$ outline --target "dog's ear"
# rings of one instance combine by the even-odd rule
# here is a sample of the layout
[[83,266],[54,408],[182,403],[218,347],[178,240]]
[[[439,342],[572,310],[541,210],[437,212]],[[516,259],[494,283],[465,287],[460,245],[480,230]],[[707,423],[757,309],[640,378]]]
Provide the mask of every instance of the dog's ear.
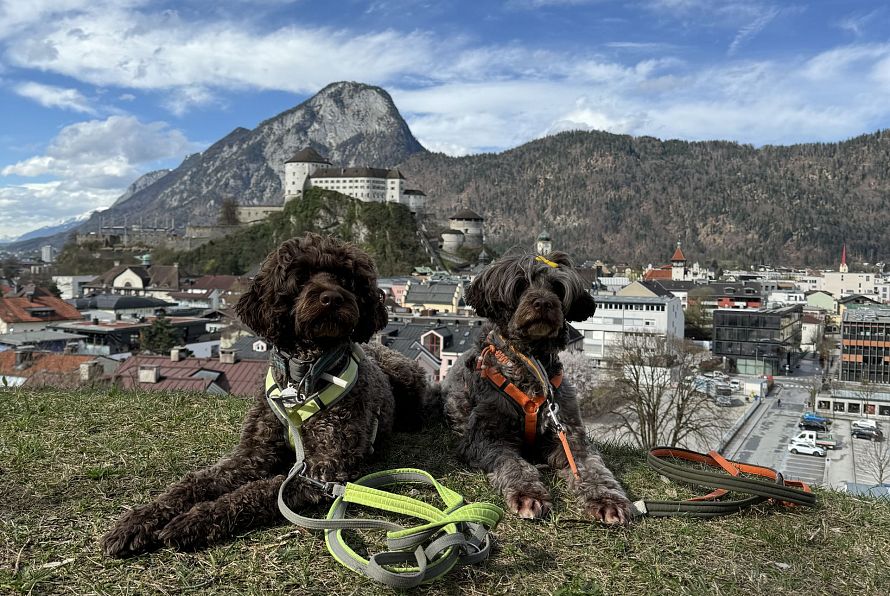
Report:
[[247,292],[243,294],[236,305],[235,310],[241,321],[256,333],[276,346],[288,348],[295,339],[292,308],[294,295],[296,288],[296,275],[291,266],[300,252],[300,245],[298,239],[292,239],[285,242],[269,254],[251,283]]
[[360,318],[350,338],[357,343],[364,343],[370,340],[374,333],[385,327],[388,322],[388,316],[385,305],[385,294],[377,286],[377,274],[375,266],[370,257],[363,251],[349,248],[349,256],[352,260],[356,294],[359,305]]
[[477,316],[488,318],[493,318],[495,312],[488,293],[486,290],[487,285],[487,281],[490,276],[491,266],[475,278],[467,290],[464,302],[473,307]]
[[581,284],[582,286],[566,312],[565,317],[566,321],[573,321],[577,322],[584,321],[595,314],[596,307],[594,299],[587,288],[585,284]]

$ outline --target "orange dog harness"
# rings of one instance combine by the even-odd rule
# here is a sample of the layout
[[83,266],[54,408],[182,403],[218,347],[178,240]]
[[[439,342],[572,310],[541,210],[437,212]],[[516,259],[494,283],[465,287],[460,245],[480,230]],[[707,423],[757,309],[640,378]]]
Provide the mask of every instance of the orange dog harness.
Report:
[[[547,379],[540,363],[514,350],[510,350],[534,373],[544,390],[541,394],[529,395],[521,390],[494,367],[487,364],[487,358],[492,357],[502,364],[510,364],[510,358],[505,352],[497,348],[493,342],[484,347],[477,360],[477,371],[501,392],[510,397],[524,413],[524,442],[530,446],[536,442],[538,413],[554,389],[558,389],[561,385],[563,376],[561,372]],[[568,443],[564,425],[558,420],[558,406],[552,399],[548,405],[548,414],[555,427],[573,474],[576,478],[580,479],[576,464]]]

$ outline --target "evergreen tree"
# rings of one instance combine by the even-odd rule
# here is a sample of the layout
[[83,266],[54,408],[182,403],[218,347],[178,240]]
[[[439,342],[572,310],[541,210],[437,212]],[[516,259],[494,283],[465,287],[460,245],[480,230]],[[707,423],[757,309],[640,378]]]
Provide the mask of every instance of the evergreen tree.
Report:
[[140,333],[140,344],[143,351],[159,354],[168,354],[173,347],[179,342],[179,336],[168,319],[160,314],[151,325]]

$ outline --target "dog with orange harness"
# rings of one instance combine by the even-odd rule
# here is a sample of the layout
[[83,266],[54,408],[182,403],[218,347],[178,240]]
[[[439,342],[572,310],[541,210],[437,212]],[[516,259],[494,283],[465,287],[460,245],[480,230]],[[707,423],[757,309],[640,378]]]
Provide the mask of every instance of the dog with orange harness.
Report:
[[566,253],[555,252],[545,256],[526,255],[506,257],[494,263],[475,279],[467,291],[466,302],[488,320],[480,345],[462,354],[441,384],[445,413],[453,427],[462,434],[458,447],[459,454],[470,465],[488,473],[490,481],[504,496],[509,509],[521,517],[531,519],[545,517],[553,504],[550,495],[534,463],[545,462],[564,476],[571,490],[577,492],[590,516],[609,524],[626,524],[631,518],[631,502],[598,453],[588,445],[574,387],[563,377],[558,352],[566,347],[569,321],[583,321],[595,312],[594,300]]

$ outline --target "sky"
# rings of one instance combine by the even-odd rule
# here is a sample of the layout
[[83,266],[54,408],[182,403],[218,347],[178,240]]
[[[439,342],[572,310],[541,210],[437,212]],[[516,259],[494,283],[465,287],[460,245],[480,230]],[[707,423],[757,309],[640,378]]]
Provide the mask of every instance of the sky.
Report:
[[505,150],[549,134],[575,129],[693,140],[725,139],[754,145],[836,141],[890,127],[890,6],[883,1],[829,0],[506,0],[502,1],[318,0],[0,0],[0,240],[109,205],[141,174],[160,168],[171,168],[239,126],[248,128],[302,102],[332,81],[353,80],[387,88],[418,140],[430,150],[456,155]]

